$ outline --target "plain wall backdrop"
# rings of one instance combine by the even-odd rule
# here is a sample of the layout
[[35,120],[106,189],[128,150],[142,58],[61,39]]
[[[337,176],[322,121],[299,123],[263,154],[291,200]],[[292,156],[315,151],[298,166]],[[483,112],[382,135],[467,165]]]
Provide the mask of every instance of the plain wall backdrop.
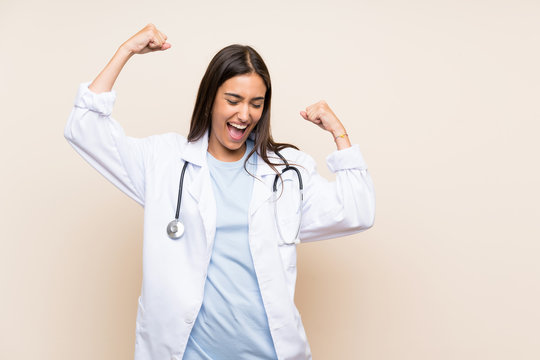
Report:
[[135,1],[1,0],[0,9],[1,54],[0,59],[1,146],[0,359],[126,359],[133,358],[137,299],[141,282],[143,209],[115,188],[79,157],[62,136],[80,82],[93,80],[123,42],[151,21],[168,36],[173,48],[164,52],[132,57],[115,85],[118,96],[113,114],[129,135],[141,137],[173,130],[186,135],[199,82],[212,56],[227,44],[252,44],[267,61],[274,85],[273,128],[276,140],[294,143],[316,159],[321,173],[332,179],[324,158],[335,148],[331,136],[301,118],[298,111],[324,98],[345,125],[353,143],[359,143],[375,185],[377,210],[374,228],[355,236],[300,245],[296,301],[303,319],[315,359],[415,360],[426,359],[540,359],[540,245],[539,216],[540,54],[540,4],[537,0],[289,1]]

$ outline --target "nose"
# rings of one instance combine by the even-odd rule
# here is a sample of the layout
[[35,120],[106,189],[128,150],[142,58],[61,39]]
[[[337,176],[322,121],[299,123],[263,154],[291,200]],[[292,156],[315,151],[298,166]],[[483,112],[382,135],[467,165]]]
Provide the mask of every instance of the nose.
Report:
[[241,106],[238,112],[238,119],[243,122],[247,122],[249,118],[249,104],[246,104]]

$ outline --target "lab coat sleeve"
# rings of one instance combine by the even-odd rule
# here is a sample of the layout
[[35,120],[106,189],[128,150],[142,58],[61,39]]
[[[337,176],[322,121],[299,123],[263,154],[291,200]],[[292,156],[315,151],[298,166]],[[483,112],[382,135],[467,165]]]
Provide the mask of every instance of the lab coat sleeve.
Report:
[[321,240],[349,235],[366,230],[373,226],[375,214],[375,194],[372,180],[358,145],[353,145],[352,147],[334,152],[326,158],[328,167],[336,176],[336,181],[329,181],[318,174],[316,170],[316,163],[310,156],[305,155],[303,170],[304,175],[304,200],[300,236],[302,242]]
[[92,166],[122,191],[140,204],[144,206],[145,186],[145,168],[151,143],[150,138],[137,139],[126,136],[120,124],[111,117],[112,110],[116,97],[115,90],[98,94],[91,91],[88,87],[90,83],[88,82],[80,85],[74,106],[64,130],[64,136],[77,152]]

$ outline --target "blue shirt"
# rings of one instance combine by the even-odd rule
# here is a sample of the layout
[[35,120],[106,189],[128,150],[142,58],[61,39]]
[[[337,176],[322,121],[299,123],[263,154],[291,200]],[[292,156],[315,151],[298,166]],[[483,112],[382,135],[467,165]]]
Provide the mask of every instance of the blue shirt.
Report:
[[[207,157],[216,203],[217,216],[216,221],[216,233],[205,285],[203,303],[189,338],[184,357],[189,360],[244,359],[277,359],[269,328],[266,312],[262,300],[249,246],[248,229],[249,209],[254,179],[244,168],[244,160],[253,147],[253,142],[248,140],[245,154],[241,160],[233,162],[221,162],[208,153]],[[255,175],[257,155],[253,154],[246,165],[247,171]]]

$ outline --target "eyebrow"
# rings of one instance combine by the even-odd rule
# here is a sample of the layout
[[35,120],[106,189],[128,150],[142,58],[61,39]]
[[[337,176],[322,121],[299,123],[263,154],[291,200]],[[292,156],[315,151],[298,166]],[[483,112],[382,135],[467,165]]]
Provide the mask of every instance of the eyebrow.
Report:
[[[227,93],[229,92],[225,93],[225,95],[228,95],[234,97],[238,99],[244,99],[243,97],[237,94],[233,93]],[[264,97],[256,97],[250,100],[253,100],[251,101],[260,100],[264,100]]]

